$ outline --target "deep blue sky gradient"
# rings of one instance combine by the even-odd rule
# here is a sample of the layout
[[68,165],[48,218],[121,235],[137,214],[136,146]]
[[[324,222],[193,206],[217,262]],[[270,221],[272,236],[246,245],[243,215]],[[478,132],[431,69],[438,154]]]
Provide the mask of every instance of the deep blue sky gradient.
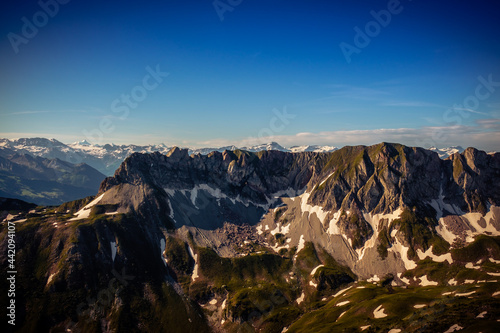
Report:
[[[500,83],[500,51],[498,7],[495,1],[401,1],[402,11],[398,14],[348,63],[338,44],[343,42],[354,45],[354,26],[363,29],[373,18],[369,12],[386,9],[389,1],[274,1],[244,0],[220,20],[212,1],[178,1],[106,2],[73,0],[59,7],[59,12],[26,44],[21,44],[16,55],[7,36],[11,32],[20,35],[24,16],[31,20],[40,7],[36,1],[20,1],[2,8],[0,16],[0,137],[49,136],[68,142],[85,139],[85,134],[97,130],[102,119],[106,119],[114,126],[96,143],[158,143],[201,146],[244,142],[263,133],[275,116],[274,109],[285,110],[296,117],[272,133],[282,145],[307,144],[369,144],[381,141],[397,141],[411,145],[461,145],[493,150],[500,150],[500,86],[471,111],[446,113],[448,109],[475,93],[479,75]],[[141,83],[148,66],[170,73],[124,120],[111,111],[111,103]]]

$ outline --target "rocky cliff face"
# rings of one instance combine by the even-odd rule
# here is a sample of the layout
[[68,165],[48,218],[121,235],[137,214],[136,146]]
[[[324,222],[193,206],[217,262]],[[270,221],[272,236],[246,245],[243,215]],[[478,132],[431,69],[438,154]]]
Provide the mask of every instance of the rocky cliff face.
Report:
[[[111,331],[127,327],[138,330],[229,331],[255,331],[281,332],[299,317],[344,295],[337,290],[356,281],[380,281],[380,287],[425,284],[429,282],[444,285],[483,280],[500,273],[500,181],[500,154],[487,154],[471,147],[442,161],[435,152],[394,144],[383,143],[373,146],[346,147],[331,153],[263,151],[255,153],[237,150],[190,156],[186,150],[174,148],[167,154],[132,154],[113,175],[102,183],[97,196],[64,204],[56,209],[9,213],[8,219],[18,227],[19,260],[23,266],[19,278],[26,294],[42,295],[22,303],[25,310],[22,318],[27,325],[42,324],[47,328],[99,331]],[[2,226],[0,249],[3,254],[7,247],[5,222]],[[47,311],[36,313],[42,304],[50,304]],[[63,300],[58,311],[53,300]]]
[[[287,220],[288,230],[296,230],[289,238],[292,245],[297,245],[302,234],[308,231],[300,225],[318,223],[318,231],[309,236],[327,242],[330,236],[341,235],[349,242],[350,252],[357,250],[360,258],[363,249],[374,247],[380,230],[385,227],[389,233],[388,240],[381,246],[388,246],[397,242],[390,234],[397,226],[391,224],[405,211],[429,233],[422,244],[413,244],[411,232],[399,228],[403,247],[411,244],[410,254],[419,249],[426,251],[431,238],[442,238],[447,225],[442,219],[450,215],[461,216],[463,230],[455,237],[463,237],[468,233],[480,233],[484,230],[472,227],[464,215],[490,212],[491,218],[485,221],[485,230],[498,223],[495,211],[500,202],[498,187],[500,176],[500,154],[489,155],[472,147],[443,161],[435,152],[393,144],[382,143],[371,147],[360,146],[346,147],[332,153],[287,153],[276,151],[253,153],[238,151],[189,156],[186,150],[174,148],[166,156],[156,153],[147,155],[135,154],[129,157],[115,173],[101,184],[100,193],[104,194],[103,203],[118,204],[120,212],[141,211],[140,205],[153,205],[146,210],[161,210],[162,219],[172,228],[191,227],[208,232],[221,228],[225,222],[277,228],[273,217],[267,224],[266,215],[272,216],[276,207],[283,206],[280,210]],[[437,229],[440,219],[443,226]],[[280,228],[287,228],[282,222]]]

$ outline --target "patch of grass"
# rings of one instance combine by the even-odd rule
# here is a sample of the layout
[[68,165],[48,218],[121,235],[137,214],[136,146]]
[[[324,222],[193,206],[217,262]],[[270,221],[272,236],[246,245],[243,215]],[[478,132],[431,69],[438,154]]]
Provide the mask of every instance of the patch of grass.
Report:
[[278,244],[280,246],[284,245],[286,240],[286,236],[280,233],[276,233],[274,236],[276,240],[276,241]]
[[341,286],[355,281],[355,276],[348,268],[340,267],[342,266],[332,267],[325,266],[317,269],[313,277],[315,281],[318,281],[318,291],[330,290],[331,291],[338,289]]
[[388,230],[386,226],[384,226],[380,231],[378,236],[378,240],[377,251],[380,257],[383,259],[387,258],[388,253],[388,249],[390,246],[390,239]]
[[500,259],[500,237],[496,236],[497,237],[483,235],[479,235],[472,243],[462,248],[454,249],[451,250],[452,258],[457,261],[462,262],[476,262],[481,259],[486,260],[489,258],[493,258]]
[[194,263],[188,252],[187,245],[181,240],[177,238],[172,237],[168,237],[166,240],[165,252],[169,261],[169,265],[178,273],[183,274],[189,274],[192,267]]
[[297,254],[296,265],[298,269],[302,276],[308,276],[312,270],[316,267],[321,264],[321,263],[316,252],[314,244],[311,242],[306,242],[303,249]]
[[118,207],[118,205],[110,204],[107,204],[103,205],[95,205],[95,206],[91,208],[90,217],[93,217],[98,215],[102,215],[106,213],[111,213],[116,211]]
[[275,222],[279,220],[280,218],[286,211],[287,210],[286,207],[280,207],[282,208],[278,208],[274,213],[274,220]]

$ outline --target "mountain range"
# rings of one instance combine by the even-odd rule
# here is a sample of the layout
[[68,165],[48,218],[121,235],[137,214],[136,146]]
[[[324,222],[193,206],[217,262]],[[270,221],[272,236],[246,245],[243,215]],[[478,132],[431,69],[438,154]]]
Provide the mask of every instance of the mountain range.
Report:
[[[84,162],[110,177],[126,157],[136,152],[143,153],[149,153],[157,151],[164,154],[168,152],[171,148],[163,144],[142,146],[138,145],[116,145],[112,144],[96,145],[91,144],[84,140],[70,144],[65,144],[54,139],[38,138],[24,138],[16,140],[0,139],[0,149],[7,150],[14,152],[29,154],[46,158],[58,158],[65,161],[73,163],[79,163]],[[247,147],[228,146],[213,148],[208,148],[188,149],[189,154],[201,154],[206,155],[213,151],[219,151],[240,149],[255,152],[265,150],[274,150],[294,152],[308,151],[329,152],[339,148],[331,146],[321,146],[317,145],[295,146],[288,149],[275,142]]]
[[84,163],[74,164],[55,158],[49,159],[28,154],[23,154],[4,149],[0,149],[0,197],[4,197],[20,199],[42,205],[59,205],[65,202],[78,199],[84,197],[94,195],[105,176],[95,169]]
[[[373,146],[349,146],[331,152],[262,150],[255,152],[237,149],[198,154],[174,146],[167,152],[133,153],[122,162],[114,174],[103,181],[96,196],[70,202],[51,208],[24,209],[18,204],[6,214],[0,230],[0,262],[7,267],[7,224],[15,224],[16,232],[19,330],[91,332],[134,331],[203,332],[451,332],[462,329],[472,332],[498,332],[500,316],[500,155],[469,148],[443,159],[434,151],[390,143],[381,143]],[[2,271],[0,284],[7,289],[7,275]],[[1,305],[7,304],[6,294],[1,296]]]
[[[117,145],[113,144],[95,145],[89,143],[85,140],[69,144],[65,144],[55,139],[37,138],[23,138],[14,140],[4,139],[0,139],[0,151],[7,150],[11,154],[15,152],[22,154],[27,154],[51,159],[56,158],[68,162],[76,164],[85,163],[91,166],[107,176],[111,176],[120,165],[126,157],[136,152],[143,153],[151,153],[157,151],[165,155],[173,147],[162,144],[141,146],[139,145]],[[214,151],[222,152],[225,150],[234,150],[238,149],[252,152],[256,152],[266,150],[276,150],[286,152],[332,152],[338,149],[337,147],[325,145],[311,145],[295,146],[286,148],[275,142],[246,147],[227,146],[208,148],[188,148],[188,154],[199,154],[206,155]],[[454,153],[463,151],[463,147],[454,147],[439,149],[432,147],[430,149],[438,153],[441,158],[446,158]]]

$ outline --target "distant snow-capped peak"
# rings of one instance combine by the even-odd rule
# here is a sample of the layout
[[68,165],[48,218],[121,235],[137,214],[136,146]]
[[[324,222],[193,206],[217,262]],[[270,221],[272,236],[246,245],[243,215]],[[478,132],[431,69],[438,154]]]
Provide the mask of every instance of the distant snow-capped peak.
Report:
[[88,141],[84,139],[85,140],[78,141],[73,143],[72,145],[77,146],[89,146],[91,145]]
[[440,158],[444,159],[456,153],[461,153],[465,150],[463,147],[459,146],[452,146],[450,147],[444,148],[440,148],[432,147],[428,149],[435,152],[439,155]]

